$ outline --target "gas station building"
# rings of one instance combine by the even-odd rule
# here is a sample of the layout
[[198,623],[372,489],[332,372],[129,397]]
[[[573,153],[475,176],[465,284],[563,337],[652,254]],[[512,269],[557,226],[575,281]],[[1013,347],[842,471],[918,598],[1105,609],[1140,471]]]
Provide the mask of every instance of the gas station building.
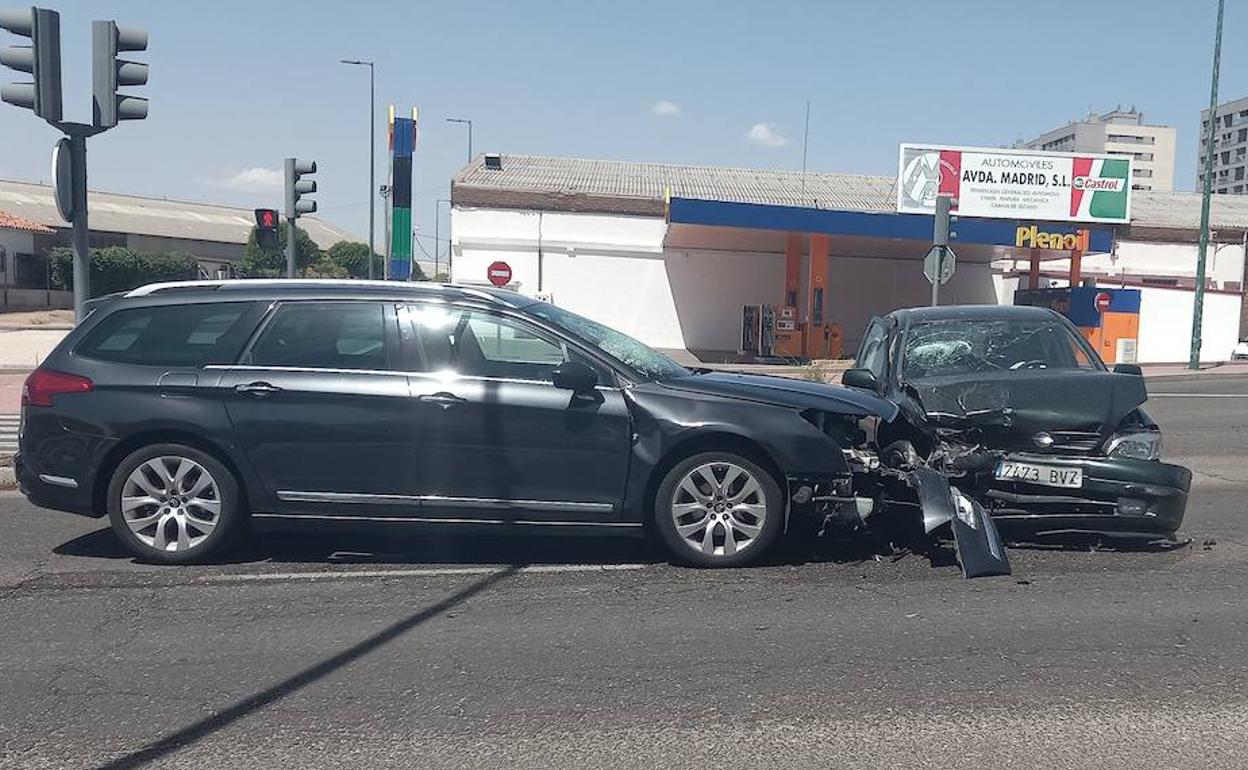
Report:
[[[934,232],[932,215],[897,212],[897,179],[885,177],[486,154],[462,169],[452,181],[452,281],[486,285],[489,265],[502,261],[511,269],[510,287],[602,322],[683,359],[715,363],[762,356],[815,360],[853,354],[869,318],[896,308],[929,304],[931,289],[922,268]],[[1113,334],[1137,334],[1136,343],[1120,350],[1110,339],[1100,352],[1108,360],[1133,358],[1141,363],[1186,361],[1189,344],[1200,198],[1199,194],[1134,191],[1129,224],[1111,225],[957,217],[951,230],[957,270],[940,291],[940,304],[1013,304],[1016,290],[1073,287],[1132,290],[1113,297],[1114,309],[1130,308],[1139,316]],[[1215,195],[1207,270],[1202,359],[1226,360],[1242,333],[1248,198]],[[1070,292],[1066,304],[1098,293]],[[1087,330],[1094,344],[1110,330]],[[1033,291],[1020,301],[1037,301]]]

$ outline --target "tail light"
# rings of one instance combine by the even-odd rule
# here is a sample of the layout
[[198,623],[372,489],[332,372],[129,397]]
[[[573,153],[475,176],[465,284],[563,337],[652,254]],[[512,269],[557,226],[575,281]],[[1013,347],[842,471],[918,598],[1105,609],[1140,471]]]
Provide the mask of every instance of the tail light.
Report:
[[41,368],[37,368],[27,378],[23,387],[21,400],[22,406],[39,406],[50,407],[54,396],[59,394],[92,392],[93,382],[85,377]]

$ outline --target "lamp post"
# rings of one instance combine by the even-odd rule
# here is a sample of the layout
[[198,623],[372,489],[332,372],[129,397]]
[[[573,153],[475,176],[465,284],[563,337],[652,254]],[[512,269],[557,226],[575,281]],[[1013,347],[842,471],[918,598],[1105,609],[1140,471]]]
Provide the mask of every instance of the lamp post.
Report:
[[363,60],[351,60],[343,59],[339,62],[349,65],[364,66],[369,67],[370,83],[370,96],[368,126],[369,140],[369,239],[368,279],[374,279],[375,229],[375,197],[373,193],[376,189],[375,176],[375,132],[373,123],[375,112],[375,71],[374,62]]
[[[439,273],[439,258],[440,240],[439,235],[440,213],[440,206],[444,203],[449,204],[452,202],[448,199],[437,199],[435,202],[435,225],[434,274],[433,279],[437,282]],[[448,245],[448,280],[449,278],[449,243]]]
[[468,150],[468,160],[470,163],[473,157],[472,148],[472,122],[470,119],[458,118],[447,118],[446,121],[450,123],[467,124]]
[[1209,237],[1210,204],[1212,191],[1213,157],[1217,124],[1217,101],[1224,4],[1224,0],[1219,0],[1215,36],[1208,128],[1206,137],[1197,261],[1195,277],[1193,313],[1188,369],[1199,370],[1202,340],[1203,304],[1205,291],[1206,259]]

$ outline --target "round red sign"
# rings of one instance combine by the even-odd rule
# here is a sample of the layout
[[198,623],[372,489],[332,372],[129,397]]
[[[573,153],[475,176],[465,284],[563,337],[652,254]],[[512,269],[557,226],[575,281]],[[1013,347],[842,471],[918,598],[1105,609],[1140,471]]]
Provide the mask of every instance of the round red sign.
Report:
[[497,287],[501,287],[510,283],[512,278],[512,270],[508,263],[501,261],[495,261],[487,268],[487,276],[491,284]]
[[1099,313],[1104,313],[1109,310],[1112,299],[1111,295],[1107,292],[1100,292],[1095,296],[1094,303],[1096,308]]

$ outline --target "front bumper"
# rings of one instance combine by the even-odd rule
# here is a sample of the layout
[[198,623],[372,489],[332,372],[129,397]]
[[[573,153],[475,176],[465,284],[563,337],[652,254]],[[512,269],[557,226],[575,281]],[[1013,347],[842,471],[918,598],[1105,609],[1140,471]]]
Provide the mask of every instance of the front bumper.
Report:
[[1182,524],[1191,482],[1191,471],[1183,467],[1159,462],[1103,457],[1070,457],[1012,452],[1006,459],[1063,467],[1082,468],[1083,482],[1081,489],[1060,489],[1012,480],[996,480],[990,471],[976,475],[972,488],[963,490],[979,500],[1004,528],[1013,525],[1025,526],[1039,533],[1058,531],[1082,531],[1107,534],[1165,536],[1172,535]]

